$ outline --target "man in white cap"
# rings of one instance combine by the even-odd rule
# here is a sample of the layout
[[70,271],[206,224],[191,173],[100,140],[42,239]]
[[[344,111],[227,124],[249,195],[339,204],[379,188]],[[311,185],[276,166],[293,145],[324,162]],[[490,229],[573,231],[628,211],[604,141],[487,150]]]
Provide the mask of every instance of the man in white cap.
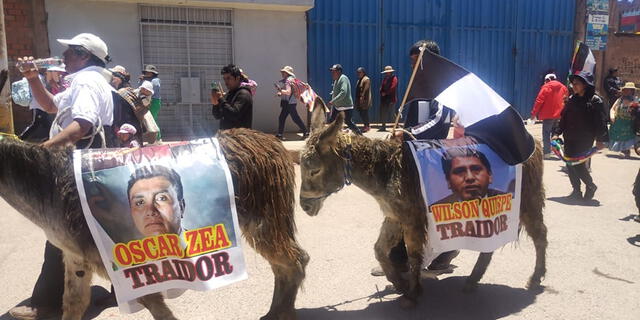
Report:
[[559,121],[564,106],[565,100],[568,96],[568,90],[563,84],[556,80],[556,75],[552,73],[546,75],[544,79],[544,83],[536,97],[534,106],[531,112],[531,120],[536,118],[543,121],[542,131],[543,143],[543,151],[545,159],[552,159],[550,144],[551,139],[552,129]]
[[[113,89],[107,80],[112,75],[104,69],[109,59],[107,45],[97,36],[87,33],[82,33],[70,39],[58,39],[58,42],[66,46],[63,56],[70,85],[68,89],[55,95],[48,92],[38,77],[38,72],[33,62],[33,57],[18,59],[24,77],[28,79],[33,97],[47,113],[57,113],[50,135],[50,139],[41,145],[47,147],[61,147],[74,144],[77,148],[101,147],[104,143],[97,133],[100,128],[105,128],[104,133],[112,125],[114,114]],[[15,307],[9,311],[15,319],[33,319],[44,318],[61,312],[64,283],[64,265],[62,259],[62,251],[47,241],[42,269],[31,296],[31,305]]]

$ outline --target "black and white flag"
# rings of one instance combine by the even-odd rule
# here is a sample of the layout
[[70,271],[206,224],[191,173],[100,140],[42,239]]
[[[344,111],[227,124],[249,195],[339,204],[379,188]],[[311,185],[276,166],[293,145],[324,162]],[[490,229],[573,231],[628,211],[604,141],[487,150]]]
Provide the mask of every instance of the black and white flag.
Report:
[[465,135],[471,136],[490,146],[506,163],[512,165],[526,161],[536,148],[533,138],[526,130],[522,119],[514,108],[490,87],[474,74],[460,66],[440,56],[425,50],[421,64],[416,72],[413,83],[408,96],[408,101],[415,99],[434,99],[443,105],[453,110],[458,114],[460,123],[465,129]]

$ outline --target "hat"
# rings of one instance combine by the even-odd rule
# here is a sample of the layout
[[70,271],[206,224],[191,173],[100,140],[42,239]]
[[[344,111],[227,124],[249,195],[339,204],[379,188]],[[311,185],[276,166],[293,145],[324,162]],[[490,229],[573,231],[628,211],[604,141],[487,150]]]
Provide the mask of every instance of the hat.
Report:
[[120,127],[118,132],[116,133],[121,133],[135,135],[137,132],[136,128],[133,125],[126,123]]
[[624,89],[631,89],[635,90],[639,89],[635,87],[635,83],[631,82],[626,82],[624,86],[620,88],[621,90]]
[[158,73],[157,68],[153,65],[146,65],[144,69],[144,72],[148,72],[153,73],[157,75]]
[[294,71],[292,67],[290,66],[285,66],[279,71],[284,72],[294,77],[295,77],[295,75],[293,71]]
[[328,69],[331,71],[337,70],[341,71],[343,70],[342,66],[339,64],[334,64],[333,66]]
[[105,63],[107,63],[109,59],[108,56],[108,50],[107,46],[103,40],[96,36],[90,33],[82,33],[77,35],[71,39],[57,39],[58,42],[64,45],[70,46],[71,45],[80,46],[86,49]]
[[58,66],[52,66],[48,67],[46,71],[49,72],[66,72],[65,64],[64,63]]
[[594,78],[591,72],[585,71],[580,71],[579,73],[575,74],[569,76],[569,80],[571,81],[577,77],[582,79],[586,84],[592,87],[594,87]]
[[384,71],[380,72],[383,73],[388,73],[395,72],[395,70],[390,66],[385,66]]
[[123,74],[127,73],[126,69],[122,66],[120,65],[116,65],[115,67],[108,69],[113,73],[118,73]]
[[154,94],[153,85],[150,81],[146,80],[144,81],[143,81],[139,88],[143,88],[151,92],[152,96]]
[[552,73],[545,75],[544,79],[545,81],[548,80],[553,80],[557,79],[556,75]]

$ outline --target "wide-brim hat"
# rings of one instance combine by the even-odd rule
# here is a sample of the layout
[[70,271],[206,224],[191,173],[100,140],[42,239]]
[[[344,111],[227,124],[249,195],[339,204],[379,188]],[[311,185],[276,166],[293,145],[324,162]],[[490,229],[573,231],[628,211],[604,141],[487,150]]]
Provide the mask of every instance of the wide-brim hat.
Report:
[[158,73],[157,68],[153,65],[146,65],[143,71],[144,72],[148,72],[153,73],[157,75]]
[[146,80],[142,82],[139,88],[143,88],[149,91],[152,95],[154,94],[153,85],[151,81]]
[[294,77],[295,77],[294,70],[291,66],[285,66],[279,71],[284,72]]
[[569,76],[569,80],[571,81],[576,78],[576,77],[581,79],[588,85],[592,87],[594,87],[594,78],[591,72],[585,71],[580,71],[579,73],[575,74]]
[[73,45],[82,47],[86,49],[105,63],[107,63],[109,59],[108,56],[108,49],[106,43],[102,39],[97,36],[90,33],[82,33],[77,35],[71,39],[57,39],[58,42],[64,45],[69,46]]
[[395,70],[390,66],[385,66],[384,71],[381,72],[382,74],[387,73],[395,72]]
[[631,82],[626,82],[624,86],[620,88],[621,90],[626,89],[631,89],[636,90],[639,88],[635,87],[635,83]]

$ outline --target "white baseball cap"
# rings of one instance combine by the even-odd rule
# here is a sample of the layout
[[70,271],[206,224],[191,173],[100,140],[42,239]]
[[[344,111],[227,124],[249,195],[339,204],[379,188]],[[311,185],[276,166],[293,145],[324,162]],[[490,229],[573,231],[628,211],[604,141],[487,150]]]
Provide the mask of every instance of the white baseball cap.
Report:
[[106,63],[108,59],[108,49],[106,43],[102,39],[97,36],[90,33],[82,33],[77,35],[71,39],[57,39],[58,42],[64,45],[68,46],[72,45],[81,46],[86,49],[101,60]]
[[545,76],[544,80],[555,80],[557,78],[555,74],[551,73],[546,75]]
[[151,81],[146,80],[144,81],[143,81],[139,88],[143,88],[149,91],[152,95],[154,94],[153,85]]

